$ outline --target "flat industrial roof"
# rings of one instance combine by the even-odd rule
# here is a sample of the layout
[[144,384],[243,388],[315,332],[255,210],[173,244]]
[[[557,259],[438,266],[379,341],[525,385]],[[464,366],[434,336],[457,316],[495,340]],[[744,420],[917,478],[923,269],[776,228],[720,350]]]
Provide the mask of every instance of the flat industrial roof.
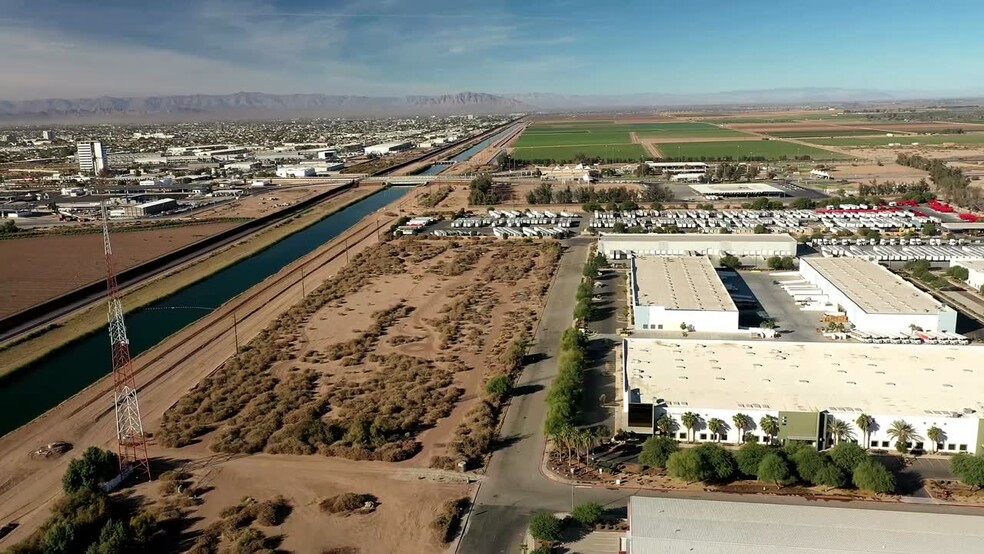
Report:
[[666,554],[698,552],[702,554],[765,554],[850,552],[855,553],[934,553],[979,552],[984,535],[981,516],[840,507],[814,506],[632,496],[629,503],[631,554]]
[[783,242],[795,246],[798,241],[788,234],[736,234],[682,233],[667,234],[657,233],[600,233],[600,240],[612,242],[630,242],[649,241],[672,242],[703,242],[726,243],[747,243],[751,242],[768,243]]
[[140,208],[144,208],[169,203],[176,202],[176,200],[171,198],[160,198],[162,199],[155,200],[137,205],[136,207]]
[[808,264],[835,287],[867,313],[872,314],[919,314],[936,313],[941,310],[941,304],[925,293],[879,264],[859,258],[847,257],[808,257],[800,259],[802,263]]
[[671,310],[738,311],[736,306],[708,258],[704,256],[648,256],[634,258],[633,267],[638,305],[661,306]]
[[708,195],[737,194],[754,194],[758,193],[781,194],[786,195],[785,191],[767,183],[720,183],[718,184],[699,184],[689,185],[692,190],[701,194]]
[[652,403],[661,398],[670,405],[682,405],[700,408],[851,412],[875,414],[919,415],[928,414],[945,416],[969,408],[977,410],[977,417],[984,416],[984,370],[980,363],[984,350],[979,346],[911,345],[880,345],[853,343],[698,340],[633,339],[626,339],[626,363],[628,382],[633,402]]
[[966,268],[972,270],[980,272],[984,272],[984,260],[963,260],[957,259],[952,262]]

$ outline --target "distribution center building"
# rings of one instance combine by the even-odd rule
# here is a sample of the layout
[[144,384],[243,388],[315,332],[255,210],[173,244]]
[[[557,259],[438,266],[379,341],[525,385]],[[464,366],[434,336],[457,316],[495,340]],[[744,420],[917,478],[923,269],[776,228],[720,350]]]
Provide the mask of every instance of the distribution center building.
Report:
[[799,554],[892,552],[898,554],[976,552],[984,539],[984,528],[980,524],[980,516],[909,511],[899,509],[876,510],[836,506],[805,505],[631,496],[628,505],[629,526],[621,550],[626,554],[698,553],[703,554],[784,554],[795,552]]
[[951,267],[956,266],[965,267],[968,271],[968,275],[967,284],[975,289],[980,290],[984,287],[984,260],[969,260],[959,259],[950,261]]
[[151,215],[155,215],[167,211],[175,209],[178,207],[176,200],[171,198],[164,198],[131,206],[127,206],[110,210],[110,216],[128,218],[145,217]]
[[680,330],[684,328],[696,331],[729,332],[738,330],[738,311],[736,306],[708,258],[704,256],[654,256],[650,257],[633,257],[630,261],[630,283],[634,328],[641,330]]
[[385,155],[409,149],[414,146],[409,142],[403,141],[398,141],[396,142],[390,142],[367,146],[364,151],[366,155]]
[[774,256],[797,256],[797,241],[788,234],[657,234],[621,234],[601,233],[598,245],[598,251],[607,257],[617,259],[626,258],[630,255],[698,255],[719,256],[730,254],[740,257],[768,258]]
[[[719,440],[739,444],[742,432],[755,442],[804,442],[822,449],[832,445],[833,439],[827,431],[831,418],[846,422],[852,431],[848,439],[870,448],[892,450],[896,445],[887,431],[897,419],[912,424],[919,438],[911,446],[914,450],[977,453],[984,451],[984,378],[980,361],[984,348],[975,346],[881,345],[850,343],[651,339],[633,338],[622,341],[623,429],[641,433],[653,434],[656,421],[666,414],[675,422],[674,437],[688,439],[681,415],[691,411],[701,418],[690,437],[698,442],[718,440],[707,428],[707,422],[716,417],[727,425]],[[777,437],[769,437],[759,426],[763,416],[773,416],[780,422]],[[943,430],[944,438],[938,446],[927,443],[927,430],[933,425]],[[860,414],[870,415],[875,423],[867,436],[855,424]],[[733,416],[740,413],[749,416],[753,426],[740,432],[733,424]]]
[[886,334],[909,333],[913,326],[929,331],[955,332],[957,316],[956,311],[944,305],[879,264],[856,258],[841,257],[837,258],[807,257],[800,260],[800,274],[827,295],[830,303],[846,314],[850,322],[860,331]]

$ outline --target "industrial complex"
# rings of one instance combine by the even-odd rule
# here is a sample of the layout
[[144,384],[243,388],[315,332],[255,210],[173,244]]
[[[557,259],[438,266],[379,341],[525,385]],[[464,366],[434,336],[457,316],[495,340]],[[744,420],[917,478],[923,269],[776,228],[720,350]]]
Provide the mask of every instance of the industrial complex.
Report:
[[631,255],[705,255],[717,257],[727,254],[742,257],[796,256],[798,242],[790,236],[782,234],[764,235],[696,234],[619,234],[601,233],[598,245],[598,252],[614,259],[626,258]]
[[638,329],[682,329],[708,331],[738,331],[738,310],[707,256],[652,256],[648,257],[633,257],[630,261],[630,285],[634,326]]

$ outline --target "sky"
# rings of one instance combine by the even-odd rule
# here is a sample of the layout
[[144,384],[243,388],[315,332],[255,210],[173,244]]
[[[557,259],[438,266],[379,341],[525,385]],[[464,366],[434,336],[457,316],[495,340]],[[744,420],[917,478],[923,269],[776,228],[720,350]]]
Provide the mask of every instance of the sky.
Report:
[[810,87],[864,89],[915,94],[984,95],[984,31],[984,1],[882,1],[864,0],[812,2],[749,0],[454,0],[0,0],[0,100],[242,92],[351,94],[378,96],[464,92],[598,94],[666,93],[681,94]]

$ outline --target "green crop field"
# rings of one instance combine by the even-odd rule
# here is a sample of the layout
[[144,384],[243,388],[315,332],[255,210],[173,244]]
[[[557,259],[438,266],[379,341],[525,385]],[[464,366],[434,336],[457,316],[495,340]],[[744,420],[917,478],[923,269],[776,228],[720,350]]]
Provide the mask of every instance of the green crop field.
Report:
[[512,155],[514,159],[531,163],[557,163],[574,162],[580,154],[588,158],[596,158],[603,161],[610,160],[617,162],[638,161],[649,157],[643,147],[637,144],[619,144],[615,145],[563,146],[529,147],[518,147],[514,149]]
[[567,122],[539,123],[529,126],[515,144],[517,148],[532,147],[610,145],[626,145],[632,143],[630,133],[637,133],[640,137],[651,138],[675,138],[720,137],[725,138],[747,136],[743,133],[703,123],[676,122],[664,123],[641,123],[619,124],[611,122]]
[[857,116],[834,114],[818,114],[812,114],[796,115],[765,117],[729,117],[711,118],[700,120],[704,122],[719,124],[736,124],[747,123],[752,124],[787,123],[807,121],[835,121],[851,122],[866,121],[865,119]]
[[883,135],[887,131],[872,129],[831,129],[833,130],[797,131],[788,131],[768,132],[762,133],[771,136],[782,138],[809,138],[813,137],[818,138],[825,137],[830,138],[860,136]]
[[911,146],[913,142],[922,145],[941,145],[946,143],[965,144],[984,144],[984,134],[950,134],[948,135],[912,135],[889,137],[884,136],[860,138],[849,138],[809,139],[810,143],[821,145],[853,147],[884,146],[897,143],[903,146]]
[[819,160],[850,159],[849,157],[838,153],[802,145],[781,141],[749,140],[751,141],[729,141],[678,143],[662,143],[658,145],[664,159],[698,160],[719,160],[760,159],[771,160],[794,159],[799,156],[808,156],[812,159]]

